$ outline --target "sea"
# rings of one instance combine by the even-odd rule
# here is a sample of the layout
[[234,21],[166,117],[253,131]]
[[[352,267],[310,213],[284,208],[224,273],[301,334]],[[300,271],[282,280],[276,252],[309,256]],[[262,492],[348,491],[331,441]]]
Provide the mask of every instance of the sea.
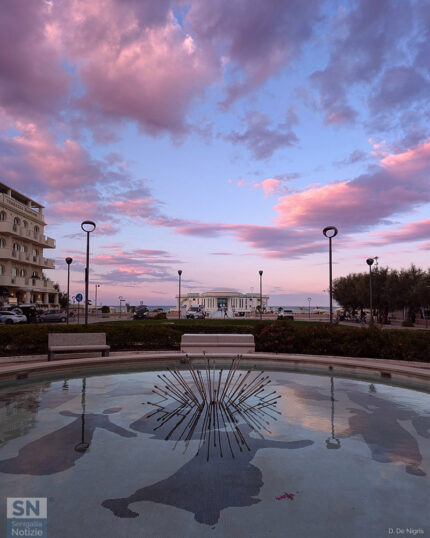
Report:
[[[301,305],[270,305],[269,309],[277,310],[280,308],[290,309],[296,312],[308,312],[309,307]],[[173,309],[173,310],[177,308],[177,305],[147,305],[150,310],[157,309],[162,309],[167,312]],[[327,306],[315,306],[311,305],[311,311],[320,310],[329,312],[330,308]],[[109,307],[115,310],[115,312],[120,312],[119,305],[113,305]],[[340,308],[336,305],[332,305],[334,309]],[[125,307],[123,304],[122,308],[122,312],[124,312]]]

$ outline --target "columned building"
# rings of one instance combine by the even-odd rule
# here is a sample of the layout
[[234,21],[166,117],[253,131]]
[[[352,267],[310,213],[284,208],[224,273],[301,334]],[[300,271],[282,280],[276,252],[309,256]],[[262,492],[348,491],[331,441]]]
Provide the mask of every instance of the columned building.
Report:
[[54,260],[44,257],[44,248],[55,248],[55,240],[44,235],[45,224],[43,213],[43,206],[8,186],[0,182],[0,305],[34,304],[40,307],[58,307],[59,287],[45,275],[44,270],[55,268]]
[[[259,312],[260,308],[260,293],[242,293],[238,291],[230,289],[224,289],[220,288],[201,293],[190,293],[181,295],[181,308],[188,308],[194,306],[200,306],[213,317],[218,312],[222,313],[226,312],[229,316],[251,314],[255,314]],[[263,311],[267,311],[269,295],[262,295],[262,305]],[[176,300],[179,301],[179,296],[176,296]]]

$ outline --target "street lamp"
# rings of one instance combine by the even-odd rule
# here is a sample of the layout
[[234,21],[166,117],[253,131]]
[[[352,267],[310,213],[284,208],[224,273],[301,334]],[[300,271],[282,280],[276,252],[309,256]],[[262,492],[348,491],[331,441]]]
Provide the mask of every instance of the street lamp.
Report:
[[120,317],[121,319],[122,309],[122,302],[126,300],[121,296],[119,296],[120,306]]
[[260,280],[260,320],[262,320],[263,309],[262,298],[262,280],[263,270],[259,270]]
[[310,309],[311,301],[311,297],[309,297],[307,298],[308,302],[308,308],[309,320],[311,316],[311,307]]
[[369,257],[366,261],[369,267],[369,281],[370,301],[370,316],[369,325],[373,325],[374,323],[373,315],[372,294],[372,269],[371,269],[373,262],[374,264],[374,259]]
[[100,286],[101,285],[97,284],[95,286],[95,302],[96,316],[98,316],[97,303],[97,291]]
[[71,257],[66,257],[65,260],[67,264],[68,271],[67,284],[67,310],[66,308],[67,316],[67,324],[69,324],[69,303],[70,279],[70,264],[71,264],[73,260]]
[[332,295],[332,239],[337,235],[338,231],[337,227],[332,226],[328,226],[323,229],[323,235],[329,239],[329,283],[330,305],[330,323],[333,323],[333,318]]
[[89,324],[88,323],[88,293],[89,271],[89,237],[90,233],[94,231],[97,225],[92,221],[86,220],[81,223],[81,228],[87,235],[86,261],[85,274],[85,325]]
[[178,319],[181,319],[181,280],[182,270],[178,270],[179,289],[178,300]]

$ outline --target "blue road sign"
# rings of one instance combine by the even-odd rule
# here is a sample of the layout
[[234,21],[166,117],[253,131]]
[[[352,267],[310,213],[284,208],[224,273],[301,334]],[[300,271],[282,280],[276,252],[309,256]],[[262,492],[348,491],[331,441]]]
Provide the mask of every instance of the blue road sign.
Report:
[[79,304],[83,299],[83,295],[80,293],[79,292],[76,296],[76,300]]

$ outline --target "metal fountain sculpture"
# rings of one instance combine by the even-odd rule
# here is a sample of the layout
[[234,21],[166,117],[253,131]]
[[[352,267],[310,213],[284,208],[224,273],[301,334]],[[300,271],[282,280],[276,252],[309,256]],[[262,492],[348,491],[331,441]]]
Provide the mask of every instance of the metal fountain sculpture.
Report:
[[177,369],[168,369],[168,374],[159,374],[160,385],[154,385],[153,392],[162,398],[158,402],[146,402],[156,408],[147,418],[153,418],[159,423],[154,429],[164,428],[170,423],[165,440],[171,439],[173,433],[177,443],[185,440],[185,451],[191,440],[198,440],[197,455],[205,446],[208,462],[213,449],[222,458],[225,450],[234,458],[235,450],[250,450],[241,428],[242,424],[264,440],[264,432],[271,433],[268,427],[271,420],[276,420],[276,415],[282,414],[275,408],[281,395],[276,395],[276,391],[268,392],[266,390],[270,382],[269,376],[263,372],[255,373],[253,368],[246,370],[238,370],[242,359],[241,354],[233,359],[229,369],[216,370],[214,359],[203,358],[204,368],[195,368],[187,355],[185,360],[188,372]]

